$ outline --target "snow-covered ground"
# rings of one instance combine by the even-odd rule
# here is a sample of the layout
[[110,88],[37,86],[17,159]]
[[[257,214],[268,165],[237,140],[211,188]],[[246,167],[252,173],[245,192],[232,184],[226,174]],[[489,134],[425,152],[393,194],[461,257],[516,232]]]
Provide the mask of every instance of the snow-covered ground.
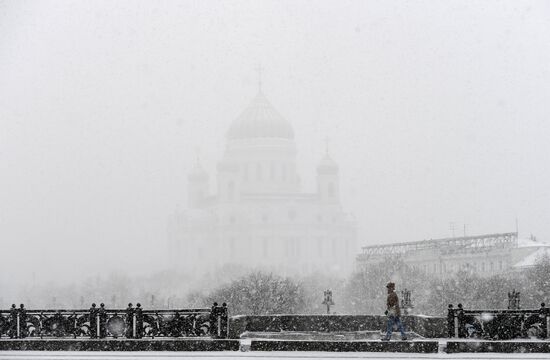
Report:
[[137,359],[142,360],[165,359],[189,359],[212,360],[229,359],[234,360],[273,359],[321,359],[325,360],[336,359],[368,359],[372,360],[393,359],[461,359],[466,360],[489,359],[521,360],[526,359],[542,359],[546,360],[550,359],[550,354],[447,354],[443,353],[433,354],[380,353],[349,353],[305,352],[65,352],[41,352],[9,351],[0,353],[0,360],[84,360],[91,360],[100,359],[104,360]]

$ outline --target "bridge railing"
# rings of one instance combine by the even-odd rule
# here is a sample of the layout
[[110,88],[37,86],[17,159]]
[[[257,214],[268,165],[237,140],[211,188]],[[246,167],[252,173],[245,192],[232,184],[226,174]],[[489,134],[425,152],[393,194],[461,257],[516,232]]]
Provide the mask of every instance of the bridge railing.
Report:
[[543,302],[540,309],[510,310],[468,310],[463,308],[462,304],[458,304],[457,309],[450,304],[448,310],[448,336],[451,338],[472,338],[497,339],[501,340],[519,338],[531,338],[535,337],[545,339],[549,339],[550,319],[550,310]]
[[205,337],[226,338],[228,331],[228,320],[227,307],[214,306],[210,308],[155,310],[129,311],[125,309],[96,309],[92,311],[83,309],[43,309],[0,311],[0,337],[19,338],[69,337],[78,338],[132,338],[139,339],[145,337]]

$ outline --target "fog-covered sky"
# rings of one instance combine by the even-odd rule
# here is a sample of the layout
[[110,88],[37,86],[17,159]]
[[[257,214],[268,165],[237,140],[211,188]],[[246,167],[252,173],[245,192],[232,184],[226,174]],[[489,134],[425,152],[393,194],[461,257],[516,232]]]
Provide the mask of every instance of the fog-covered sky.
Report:
[[1,242],[0,285],[31,278],[33,271],[38,281],[71,280],[87,272],[105,273],[122,268],[141,273],[165,266],[167,218],[175,209],[186,205],[186,176],[198,153],[204,167],[213,173],[224,148],[226,128],[257,93],[257,64],[263,66],[263,91],[275,107],[294,126],[304,190],[314,191],[315,167],[324,152],[324,137],[329,136],[331,156],[340,164],[343,207],[357,215],[360,245],[450,236],[450,222],[455,223],[457,233],[477,234],[514,231],[517,217],[521,236],[533,233],[540,239],[550,241],[550,40],[550,2],[541,1],[0,1],[0,238]]

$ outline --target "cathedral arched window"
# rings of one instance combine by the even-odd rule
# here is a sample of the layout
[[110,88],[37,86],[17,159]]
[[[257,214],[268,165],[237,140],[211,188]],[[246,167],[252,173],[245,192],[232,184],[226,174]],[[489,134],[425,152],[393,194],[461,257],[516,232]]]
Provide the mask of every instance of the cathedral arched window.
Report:
[[275,180],[276,174],[275,175],[276,167],[274,162],[271,162],[270,165],[270,180]]
[[249,180],[249,166],[246,162],[243,166],[243,181],[245,181],[245,182]]
[[335,187],[334,183],[330,182],[328,185],[327,189],[328,195],[331,199],[332,198],[335,196]]
[[234,198],[235,186],[233,181],[230,181],[227,186],[227,196],[228,200],[233,200]]
[[291,221],[294,221],[296,218],[296,211],[294,209],[290,209],[288,213],[288,216]]
[[263,176],[262,171],[262,167],[260,163],[259,162],[256,166],[256,175],[257,181],[262,181]]

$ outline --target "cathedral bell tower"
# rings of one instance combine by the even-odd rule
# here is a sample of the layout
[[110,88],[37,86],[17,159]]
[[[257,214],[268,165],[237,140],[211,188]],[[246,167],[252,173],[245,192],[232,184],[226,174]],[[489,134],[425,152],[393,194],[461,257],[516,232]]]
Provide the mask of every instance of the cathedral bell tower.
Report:
[[322,203],[338,204],[340,200],[339,195],[339,177],[338,173],[339,171],[338,166],[334,160],[329,156],[328,151],[317,167],[317,193]]
[[203,169],[201,165],[197,161],[197,163],[192,171],[188,176],[188,204],[190,208],[198,208],[202,206],[206,197],[207,197],[209,189],[209,177],[207,172]]

